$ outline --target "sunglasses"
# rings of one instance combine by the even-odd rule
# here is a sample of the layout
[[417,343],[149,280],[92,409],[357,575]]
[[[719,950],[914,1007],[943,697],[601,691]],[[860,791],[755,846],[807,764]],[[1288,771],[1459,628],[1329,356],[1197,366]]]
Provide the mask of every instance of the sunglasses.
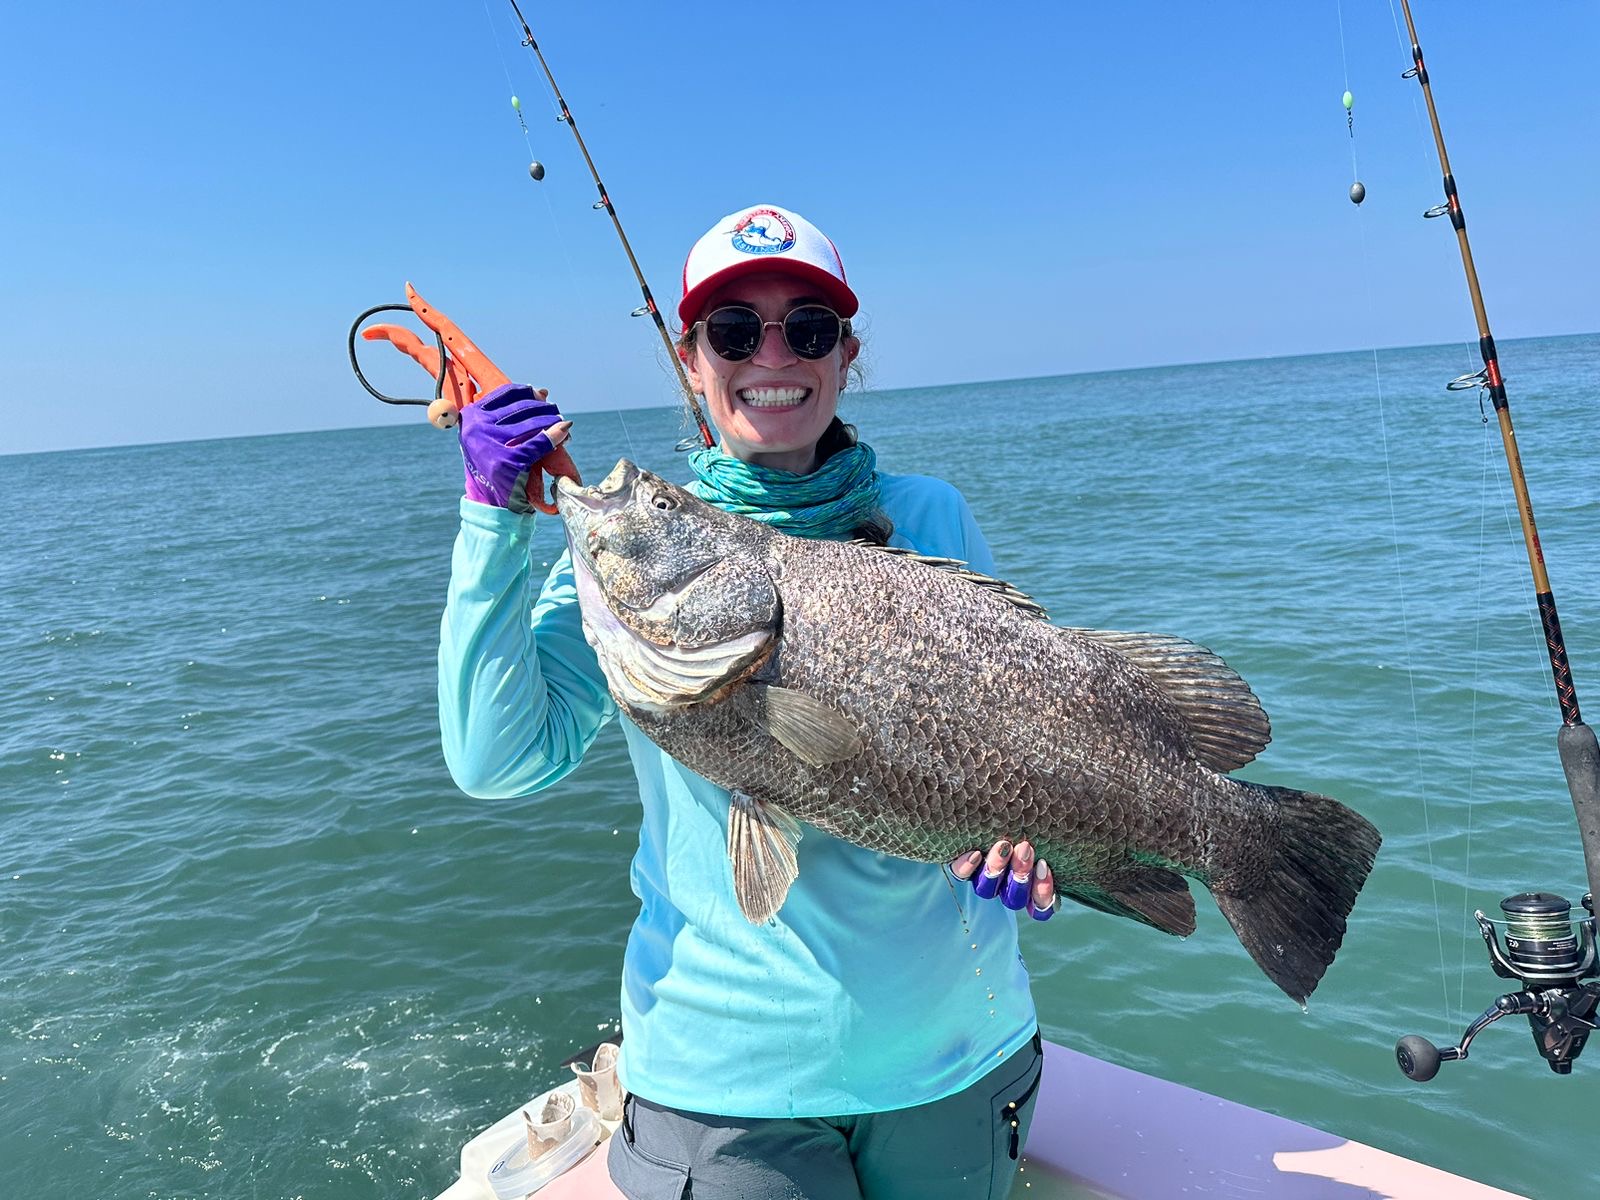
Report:
[[742,362],[754,356],[759,349],[768,326],[779,326],[790,351],[799,358],[813,360],[823,359],[839,344],[843,331],[842,320],[836,312],[820,304],[806,304],[794,308],[780,321],[766,321],[753,309],[738,305],[725,306],[712,311],[698,323],[704,329],[707,345],[718,357],[730,362]]

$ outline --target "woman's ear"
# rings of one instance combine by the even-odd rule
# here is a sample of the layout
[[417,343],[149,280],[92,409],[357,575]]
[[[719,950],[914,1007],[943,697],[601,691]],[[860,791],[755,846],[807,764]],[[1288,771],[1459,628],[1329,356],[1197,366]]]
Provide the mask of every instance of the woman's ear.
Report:
[[696,394],[704,395],[705,390],[699,366],[699,355],[697,351],[684,348],[679,348],[676,353],[683,364],[692,389]]
[[854,336],[848,336],[841,340],[841,360],[840,365],[839,388],[841,392],[845,390],[848,384],[849,368],[860,352],[861,346],[860,340]]

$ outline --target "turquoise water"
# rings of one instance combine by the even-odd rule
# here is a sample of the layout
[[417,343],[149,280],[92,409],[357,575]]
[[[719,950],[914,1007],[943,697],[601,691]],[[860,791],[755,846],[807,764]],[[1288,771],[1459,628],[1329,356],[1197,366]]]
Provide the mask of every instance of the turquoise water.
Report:
[[[432,666],[461,472],[448,436],[419,426],[0,458],[0,504],[13,516],[0,550],[0,1052],[0,1195],[356,1198],[433,1195],[452,1180],[459,1145],[559,1074],[557,1063],[615,1021],[620,946],[634,907],[624,876],[638,821],[620,734],[608,730],[581,771],[545,794],[512,802],[472,802],[452,787],[437,750]],[[1166,630],[1210,644],[1249,679],[1274,719],[1275,742],[1246,775],[1336,794],[1374,819],[1388,838],[1339,958],[1305,1013],[1267,984],[1204,896],[1198,934],[1183,942],[1082,910],[1024,934],[1044,1028],[1055,1041],[1536,1197],[1594,1178],[1589,1127],[1600,1048],[1559,1079],[1532,1052],[1525,1024],[1494,1026],[1429,1086],[1407,1083],[1391,1062],[1395,1036],[1416,1031],[1447,1045],[1499,992],[1469,914],[1531,886],[1580,895],[1583,871],[1555,749],[1556,714],[1495,429],[1481,423],[1475,396],[1441,389],[1475,362],[1460,346],[1361,354],[1169,368],[878,394],[846,403],[888,469],[943,474],[965,489],[1006,573],[1067,624]],[[1600,336],[1502,345],[1523,455],[1579,688],[1600,720],[1600,408]],[[674,412],[581,414],[574,455],[594,478],[622,454],[683,478]],[[536,553],[553,558],[560,535],[547,521]],[[365,413],[354,383],[338,402]]]

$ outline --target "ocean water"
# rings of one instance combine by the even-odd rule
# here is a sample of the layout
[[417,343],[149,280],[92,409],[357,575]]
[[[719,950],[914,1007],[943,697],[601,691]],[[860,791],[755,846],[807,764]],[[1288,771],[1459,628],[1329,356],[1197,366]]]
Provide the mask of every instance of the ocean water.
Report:
[[[11,516],[0,559],[0,1196],[391,1198],[434,1195],[454,1178],[457,1148],[481,1127],[562,1076],[559,1060],[613,1028],[622,940],[636,906],[625,882],[638,813],[620,734],[610,729],[577,774],[537,797],[489,803],[463,797],[443,770],[436,731],[434,657],[461,475],[450,438],[418,426],[0,458],[0,504]],[[1395,1036],[1416,1031],[1447,1045],[1504,987],[1490,972],[1470,912],[1529,887],[1582,894],[1582,862],[1554,743],[1558,721],[1495,426],[1483,424],[1475,393],[1446,393],[1444,380],[1475,368],[1473,350],[1458,346],[1168,368],[881,393],[845,401],[886,469],[950,477],[966,492],[1006,574],[1066,624],[1176,632],[1213,647],[1250,681],[1274,720],[1274,743],[1245,776],[1333,793],[1373,818],[1387,839],[1336,963],[1304,1012],[1261,977],[1204,895],[1197,934],[1183,942],[1081,909],[1024,935],[1046,1035],[1077,1048],[1537,1198],[1595,1188],[1591,1123],[1600,1048],[1559,1079],[1535,1055],[1520,1017],[1490,1028],[1430,1085],[1408,1083],[1392,1063]],[[1523,455],[1579,690],[1600,719],[1600,335],[1504,343],[1502,347]],[[681,479],[673,411],[580,414],[573,449],[584,473],[598,478],[620,454]],[[535,553],[546,562],[559,551],[558,523],[543,521]],[[353,383],[341,401],[359,421],[364,403]]]

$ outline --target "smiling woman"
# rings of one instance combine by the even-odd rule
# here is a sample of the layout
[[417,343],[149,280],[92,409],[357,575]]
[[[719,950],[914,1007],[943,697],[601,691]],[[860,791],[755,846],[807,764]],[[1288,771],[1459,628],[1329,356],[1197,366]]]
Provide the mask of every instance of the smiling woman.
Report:
[[[725,216],[694,245],[684,268],[684,294],[678,309],[685,331],[679,350],[693,387],[705,399],[729,453],[743,461],[804,475],[819,465],[818,443],[834,419],[839,397],[861,345],[848,326],[859,306],[835,247],[814,225],[797,215],[768,205]],[[768,329],[779,329],[782,337],[767,337]]]
[[726,283],[714,291],[705,318],[688,327],[681,350],[692,386],[703,396],[728,451],[743,461],[804,475],[818,466],[818,443],[835,417],[840,392],[846,384],[850,364],[859,352],[859,341],[847,334],[841,316],[799,288],[791,277],[765,272]]
[[[725,791],[669,754],[623,720],[644,813],[630,880],[642,905],[623,956],[621,1079],[630,1095],[609,1159],[616,1186],[635,1200],[679,1196],[691,1182],[696,1197],[925,1198],[1006,1197],[1032,1113],[1042,1059],[1027,971],[1019,958],[1015,911],[1048,920],[1056,905],[1053,874],[1025,840],[965,851],[950,868],[876,853],[800,823],[764,796]],[[696,242],[684,269],[679,354],[722,439],[690,456],[698,498],[798,537],[841,540],[860,536],[992,572],[994,561],[962,495],[941,479],[880,473],[874,453],[835,413],[860,346],[848,323],[859,307],[835,245],[801,215],[767,204],[728,215]],[[594,645],[605,640],[578,603],[584,580],[564,555],[533,599],[529,550],[543,442],[498,433],[532,424],[556,434],[561,416],[540,392],[508,384],[461,411],[462,446],[472,452],[440,649],[440,711],[446,762],[461,789],[484,798],[534,793],[574,770],[619,706]],[[797,876],[777,904],[752,906],[747,862],[757,841]],[[508,493],[483,489],[480,477],[519,481]],[[650,664],[681,647],[639,648]],[[593,537],[628,537],[602,520]],[[722,693],[685,701],[709,709]]]

